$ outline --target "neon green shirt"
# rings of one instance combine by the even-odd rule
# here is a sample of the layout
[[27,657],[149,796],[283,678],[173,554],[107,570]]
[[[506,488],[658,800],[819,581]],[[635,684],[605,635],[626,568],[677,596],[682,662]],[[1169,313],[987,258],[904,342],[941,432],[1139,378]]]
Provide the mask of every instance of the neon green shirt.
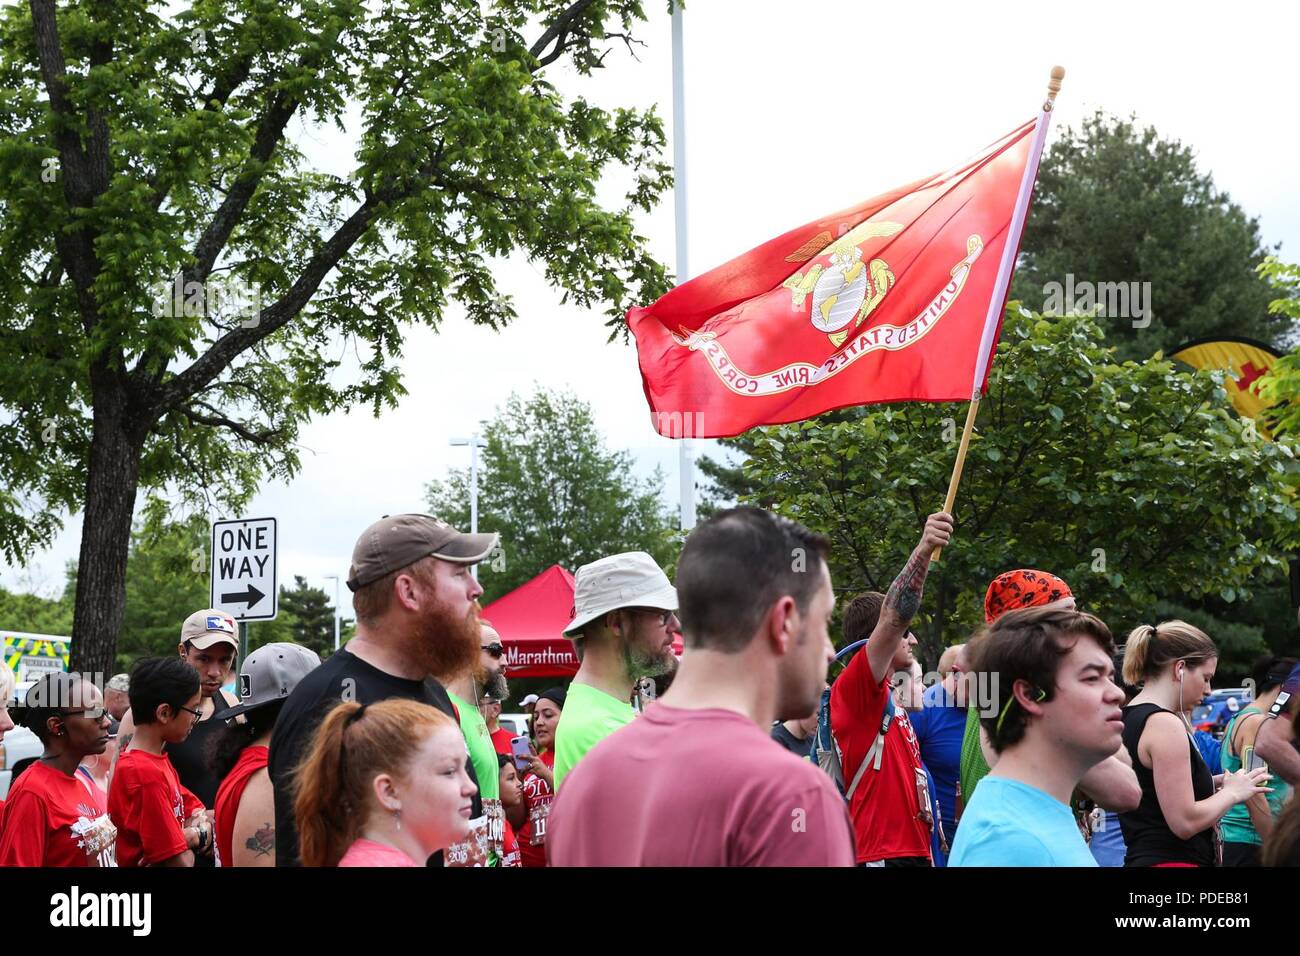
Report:
[[[478,707],[468,703],[454,694],[448,692],[449,697],[459,711],[460,725],[477,779],[479,791],[487,812],[491,813],[489,802],[499,803],[500,794],[499,773],[499,763],[484,719]],[[488,866],[496,866],[499,862],[494,851],[489,851]]]
[[496,800],[500,799],[499,784],[499,763],[484,719],[478,708],[449,692],[448,695],[459,711],[460,725],[468,747],[470,758],[476,774],[481,798]]
[[565,704],[555,734],[555,763],[553,768],[555,787],[557,792],[564,778],[592,746],[634,719],[634,712],[627,701],[622,701],[589,685],[572,683],[568,690]]

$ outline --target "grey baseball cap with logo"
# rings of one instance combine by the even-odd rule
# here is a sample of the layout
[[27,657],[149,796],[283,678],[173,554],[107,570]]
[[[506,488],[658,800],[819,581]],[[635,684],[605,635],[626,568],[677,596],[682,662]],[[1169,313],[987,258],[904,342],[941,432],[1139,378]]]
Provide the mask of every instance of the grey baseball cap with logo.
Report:
[[575,576],[573,620],[564,628],[564,634],[571,637],[586,624],[613,610],[630,607],[644,607],[668,611],[678,609],[678,599],[675,589],[652,556],[644,552],[628,552],[605,557],[580,567]]
[[228,720],[246,712],[287,698],[302,679],[321,663],[319,656],[308,648],[292,643],[278,642],[264,645],[251,652],[240,670],[238,683],[240,702],[236,705],[214,714],[213,719]]
[[458,531],[447,523],[427,514],[398,514],[384,517],[367,528],[357,540],[346,585],[353,591],[430,556],[453,563],[474,565],[486,558],[498,544],[498,533],[465,534]]

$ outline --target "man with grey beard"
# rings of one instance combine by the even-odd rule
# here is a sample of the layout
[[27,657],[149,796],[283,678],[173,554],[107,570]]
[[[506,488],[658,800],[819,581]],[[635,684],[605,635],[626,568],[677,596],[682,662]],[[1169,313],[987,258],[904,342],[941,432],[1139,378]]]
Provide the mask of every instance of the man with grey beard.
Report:
[[[294,816],[294,772],[327,712],[343,700],[365,705],[392,698],[412,699],[434,707],[455,718],[455,707],[434,675],[470,672],[481,655],[478,598],[483,591],[471,573],[472,566],[485,558],[497,544],[498,534],[462,534],[447,524],[426,514],[387,515],[364,531],[354,547],[347,584],[353,595],[357,635],[299,683],[283,705],[271,740],[268,769],[274,789],[276,866],[298,866],[297,828]],[[474,818],[482,817],[482,802],[476,794],[471,804]]]
[[599,741],[633,720],[634,712],[630,704],[632,690],[642,678],[670,674],[674,666],[673,639],[682,629],[676,616],[677,594],[665,574],[649,553],[631,552],[605,557],[581,567],[575,576],[574,616],[564,633],[573,640],[581,665],[568,690],[564,711],[556,732],[554,777],[556,790],[579,759]]

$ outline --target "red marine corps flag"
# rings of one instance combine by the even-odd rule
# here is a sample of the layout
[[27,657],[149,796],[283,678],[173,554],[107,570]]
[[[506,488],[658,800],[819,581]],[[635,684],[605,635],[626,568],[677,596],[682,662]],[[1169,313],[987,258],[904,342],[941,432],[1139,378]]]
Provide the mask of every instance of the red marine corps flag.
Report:
[[673,438],[733,436],[756,426],[800,421],[843,406],[914,400],[933,401],[978,400],[986,385],[989,362],[1000,328],[1006,295],[1059,77],[1057,71],[1041,114],[1009,132],[967,163],[797,228],[671,290],[654,304],[628,311],[653,422],[660,434]]

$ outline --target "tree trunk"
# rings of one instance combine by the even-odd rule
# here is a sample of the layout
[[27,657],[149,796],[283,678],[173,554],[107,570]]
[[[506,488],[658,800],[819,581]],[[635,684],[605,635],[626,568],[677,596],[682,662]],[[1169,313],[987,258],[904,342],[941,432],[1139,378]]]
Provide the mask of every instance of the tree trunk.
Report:
[[124,613],[126,568],[143,441],[128,429],[124,390],[93,381],[98,376],[91,372],[95,394],[93,426],[77,581],[70,669],[106,678],[116,672],[115,653]]

